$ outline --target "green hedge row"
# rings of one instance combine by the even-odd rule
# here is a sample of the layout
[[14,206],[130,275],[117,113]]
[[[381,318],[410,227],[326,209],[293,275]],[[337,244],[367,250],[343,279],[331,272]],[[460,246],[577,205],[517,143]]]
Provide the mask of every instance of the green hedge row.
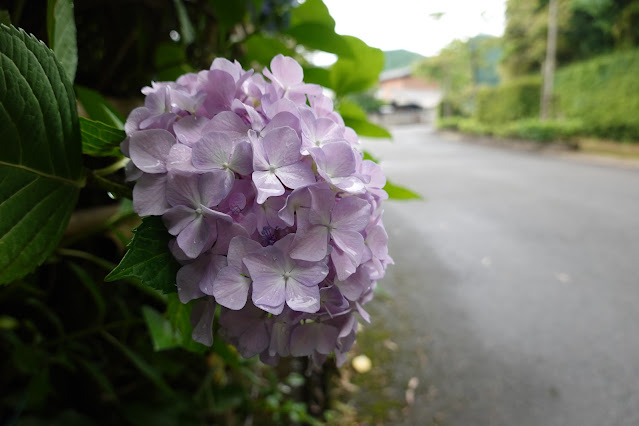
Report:
[[[567,120],[572,124],[576,120],[583,123],[578,132],[585,135],[624,141],[639,141],[639,49],[603,56],[566,67],[557,71],[554,85],[553,114],[558,119]],[[483,88],[477,93],[473,118],[483,125],[491,126],[515,122],[519,123],[500,128],[513,128],[517,126],[530,126],[529,130],[510,131],[517,134],[530,133],[536,141],[548,130],[538,126],[536,121],[521,121],[538,117],[542,82],[540,76],[527,76],[507,83],[495,88]],[[461,116],[470,116],[467,112]]]
[[481,122],[475,119],[464,118],[460,117],[449,117],[445,118],[440,118],[436,124],[439,129],[458,130],[467,133],[479,135],[494,136],[500,138],[507,138],[531,140],[539,142],[548,142],[555,141],[572,142],[581,134],[583,125],[580,121],[574,120],[559,120],[541,121],[537,119],[527,119],[503,123],[498,123],[490,124]]
[[477,95],[476,102],[475,118],[481,122],[489,124],[504,123],[538,116],[539,112],[541,85],[541,78],[537,76],[529,76],[511,81],[495,88],[484,88],[479,91]]
[[556,107],[559,114],[568,118],[576,118],[585,123],[585,132],[602,138],[622,140],[639,140],[639,48],[604,56],[562,68],[557,73],[555,81]]

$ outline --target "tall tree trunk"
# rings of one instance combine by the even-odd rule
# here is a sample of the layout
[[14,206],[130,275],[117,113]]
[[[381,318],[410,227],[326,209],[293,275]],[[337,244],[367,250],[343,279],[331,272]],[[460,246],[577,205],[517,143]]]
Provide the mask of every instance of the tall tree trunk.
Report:
[[543,70],[543,86],[540,105],[540,119],[543,120],[550,118],[550,111],[553,93],[553,83],[556,64],[557,35],[558,31],[558,0],[550,0],[549,4],[548,27],[546,54]]

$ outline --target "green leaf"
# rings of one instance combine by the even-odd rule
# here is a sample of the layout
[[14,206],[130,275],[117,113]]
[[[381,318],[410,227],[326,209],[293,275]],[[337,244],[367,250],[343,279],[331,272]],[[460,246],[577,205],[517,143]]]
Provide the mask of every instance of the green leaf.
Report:
[[73,90],[53,52],[35,38],[15,28],[0,25],[0,139],[2,145],[0,159],[0,283],[8,283],[25,275],[43,262],[55,247],[62,236],[83,184],[80,133]]
[[387,179],[386,184],[383,189],[388,193],[390,199],[401,200],[409,200],[414,199],[423,200],[422,196],[404,187],[396,185],[392,183]]
[[118,129],[124,129],[124,118],[101,94],[94,90],[76,85],[75,88],[76,96],[89,117],[93,120],[99,121]]
[[333,28],[317,22],[304,22],[287,29],[284,33],[296,39],[298,43],[312,49],[315,49],[336,54],[342,57],[353,58],[353,51],[348,41],[343,36],[336,34]]
[[363,152],[363,160],[370,160],[376,163],[379,163],[379,160],[377,159],[367,151],[365,149]]
[[247,65],[253,62],[257,62],[259,64],[268,65],[273,58],[280,53],[289,56],[293,56],[294,52],[278,39],[268,37],[258,34],[256,34],[249,37],[245,43],[246,52],[244,61]]
[[322,24],[332,29],[335,27],[335,22],[322,0],[308,0],[291,11],[291,27],[301,24],[311,22]]
[[175,394],[162,377],[160,373],[135,352],[122,343],[109,333],[103,331],[101,333],[103,337],[121,351],[134,365],[138,370],[168,396],[172,396]]
[[125,139],[126,135],[124,131],[100,122],[81,117],[79,118],[82,140],[82,153],[94,156],[117,156],[121,155],[119,145]]
[[392,138],[392,135],[384,128],[368,121],[366,114],[357,104],[349,101],[342,101],[339,105],[338,111],[343,118],[346,125],[352,128],[359,136],[363,136],[385,138]]
[[326,87],[330,87],[331,83],[329,70],[324,68],[318,67],[303,67],[304,75],[304,81],[307,83],[312,83],[320,85]]
[[157,216],[150,216],[143,219],[142,224],[135,229],[133,238],[128,246],[128,250],[119,265],[106,276],[105,281],[113,281],[125,278],[132,278],[137,279],[146,285],[166,293],[176,292],[176,275],[181,265],[176,261],[169,249],[168,244],[172,237],[168,232],[163,223],[161,218]]
[[62,65],[69,80],[73,82],[75,79],[78,57],[77,51],[76,30],[73,8],[73,0],[48,0],[47,13],[47,29],[49,41],[49,45]]
[[181,341],[181,337],[179,333],[176,333],[169,320],[157,311],[149,306],[143,306],[142,311],[145,321],[150,332],[153,345],[155,351],[159,351],[176,347],[180,345]]
[[331,87],[336,93],[339,98],[349,93],[359,92],[364,90],[377,84],[378,78],[384,64],[384,55],[382,51],[371,47],[362,41],[354,37],[348,36],[342,36],[348,43],[353,52],[352,58],[339,58],[336,63],[332,65],[330,69],[331,79]]
[[182,39],[186,45],[190,45],[195,40],[196,36],[195,30],[192,24],[187,11],[184,5],[181,0],[174,0],[174,4],[176,9],[178,19],[180,26],[180,34]]
[[192,340],[192,335],[193,327],[190,321],[191,313],[193,305],[196,301],[192,301],[184,305],[179,299],[177,294],[171,294],[167,296],[167,315],[168,319],[176,333],[178,333],[181,347],[195,353],[204,353],[211,349],[208,347]]

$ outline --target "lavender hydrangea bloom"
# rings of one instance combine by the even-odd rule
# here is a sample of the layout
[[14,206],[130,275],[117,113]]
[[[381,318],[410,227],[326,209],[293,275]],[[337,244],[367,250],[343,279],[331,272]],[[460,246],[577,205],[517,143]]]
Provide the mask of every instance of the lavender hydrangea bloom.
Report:
[[273,366],[284,356],[305,356],[318,366],[332,353],[340,366],[354,342],[359,318],[371,321],[363,306],[372,299],[374,287],[392,261],[388,253],[388,237],[382,222],[382,203],[387,197],[383,172],[374,162],[362,158],[356,133],[348,127],[320,86],[304,83],[302,67],[293,59],[278,54],[261,74],[243,70],[240,64],[217,57],[208,70],[183,75],[175,82],[156,82],[142,90],[146,105],[132,110],[125,125],[126,138],[121,145],[122,152],[132,160],[126,168],[128,181],[134,181],[133,202],[137,214],[161,216],[168,232],[175,237],[169,244],[170,251],[182,266],[176,277],[178,298],[184,303],[196,300],[192,313],[193,339],[209,346],[213,343],[212,325],[218,309],[220,334],[245,357],[259,356],[262,361]]

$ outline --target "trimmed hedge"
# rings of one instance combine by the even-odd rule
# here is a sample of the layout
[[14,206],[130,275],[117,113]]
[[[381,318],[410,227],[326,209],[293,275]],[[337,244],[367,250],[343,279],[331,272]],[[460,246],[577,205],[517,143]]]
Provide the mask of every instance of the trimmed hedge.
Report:
[[511,81],[495,88],[483,88],[477,93],[476,104],[475,117],[480,123],[492,124],[503,123],[539,116],[541,85],[541,78],[538,76],[528,76],[515,80]]
[[603,56],[562,68],[557,72],[555,83],[556,104],[560,113],[567,118],[578,118],[585,124],[585,133],[608,139],[639,141],[639,49]]
[[555,141],[570,142],[574,141],[576,137],[580,135],[582,123],[576,120],[561,120],[541,121],[537,119],[528,119],[504,123],[488,124],[477,121],[479,120],[456,117],[451,117],[438,120],[437,125],[439,129],[459,130],[465,133],[480,135],[495,136],[499,138],[508,138],[537,141],[538,142],[550,142]]

